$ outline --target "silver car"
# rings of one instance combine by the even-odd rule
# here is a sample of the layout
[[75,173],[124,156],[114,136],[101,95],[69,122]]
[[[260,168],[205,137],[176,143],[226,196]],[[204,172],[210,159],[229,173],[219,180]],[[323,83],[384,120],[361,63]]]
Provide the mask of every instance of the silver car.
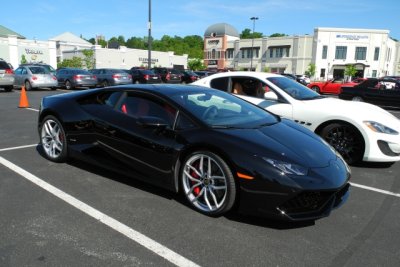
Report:
[[4,88],[4,90],[9,92],[10,91],[13,89],[14,79],[14,72],[11,66],[5,61],[1,59],[0,60],[0,88]]
[[116,85],[131,84],[132,82],[132,75],[123,70],[119,69],[104,68],[100,69],[93,69],[88,72],[90,72],[95,75],[96,75],[97,79],[98,86],[105,87],[111,85]]
[[21,66],[15,70],[15,76],[14,87],[20,88],[25,85],[25,89],[28,90],[39,88],[50,88],[53,90],[57,89],[58,83],[57,78],[46,69],[44,67],[35,65],[25,65]]

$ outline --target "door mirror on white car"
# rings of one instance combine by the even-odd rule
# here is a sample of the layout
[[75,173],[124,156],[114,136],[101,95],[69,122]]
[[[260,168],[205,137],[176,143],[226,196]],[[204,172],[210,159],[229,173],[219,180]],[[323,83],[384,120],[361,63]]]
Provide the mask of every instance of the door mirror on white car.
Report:
[[277,94],[271,91],[267,91],[269,92],[264,93],[264,98],[268,100],[272,100],[276,101],[278,100],[278,96],[276,95]]

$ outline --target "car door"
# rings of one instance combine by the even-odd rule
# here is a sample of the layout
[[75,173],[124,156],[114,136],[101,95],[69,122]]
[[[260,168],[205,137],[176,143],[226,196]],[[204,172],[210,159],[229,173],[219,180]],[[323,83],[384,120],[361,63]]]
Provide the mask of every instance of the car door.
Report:
[[328,82],[324,87],[323,92],[331,94],[339,94],[340,92],[341,87],[343,84],[342,79],[335,79],[331,81],[333,82]]
[[[172,128],[175,118],[176,110],[160,98],[137,92],[130,92],[123,95],[114,108],[104,107],[91,110],[86,109],[94,118],[93,122],[95,126],[96,136],[99,147],[116,160],[123,164],[126,172],[133,172],[137,174],[146,181],[166,187],[170,186],[172,182],[170,179],[172,176],[175,157],[178,145],[175,138],[175,133]],[[162,119],[167,124],[163,127],[146,124],[146,122],[152,121]]]
[[15,86],[20,87],[23,85],[23,77],[22,73],[24,69],[24,67],[20,67],[16,69],[14,73],[15,73],[15,77],[14,84]]

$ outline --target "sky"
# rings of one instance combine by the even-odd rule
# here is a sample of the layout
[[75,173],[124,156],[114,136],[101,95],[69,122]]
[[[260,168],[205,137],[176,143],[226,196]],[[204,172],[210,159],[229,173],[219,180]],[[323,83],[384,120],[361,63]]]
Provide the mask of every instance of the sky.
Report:
[[[400,0],[395,0],[252,0],[151,0],[152,37],[159,40],[163,35],[184,37],[190,35],[198,35],[203,36],[207,27],[216,23],[229,23],[241,33],[246,28],[253,29],[253,21],[249,18],[258,17],[254,24],[256,32],[260,32],[267,36],[276,33],[283,33],[289,35],[312,35],[316,27],[378,29],[389,30],[390,37],[400,40]],[[69,32],[87,39],[93,38],[97,35],[103,35],[107,40],[113,37],[124,36],[126,40],[131,37],[144,37],[148,35],[149,6],[149,0],[67,0],[41,0],[29,1],[25,0],[13,1],[8,0],[1,4],[0,24],[24,36],[28,39],[47,40],[65,32]]]

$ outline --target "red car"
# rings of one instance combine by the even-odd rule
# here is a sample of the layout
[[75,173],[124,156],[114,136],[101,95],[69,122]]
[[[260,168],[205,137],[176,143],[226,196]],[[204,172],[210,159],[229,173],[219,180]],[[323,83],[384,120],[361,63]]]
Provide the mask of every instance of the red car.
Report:
[[323,94],[340,94],[341,92],[341,87],[344,86],[353,86],[365,80],[365,78],[357,78],[353,80],[350,82],[344,82],[343,78],[338,78],[323,82],[312,82],[306,86],[310,88],[318,93]]

